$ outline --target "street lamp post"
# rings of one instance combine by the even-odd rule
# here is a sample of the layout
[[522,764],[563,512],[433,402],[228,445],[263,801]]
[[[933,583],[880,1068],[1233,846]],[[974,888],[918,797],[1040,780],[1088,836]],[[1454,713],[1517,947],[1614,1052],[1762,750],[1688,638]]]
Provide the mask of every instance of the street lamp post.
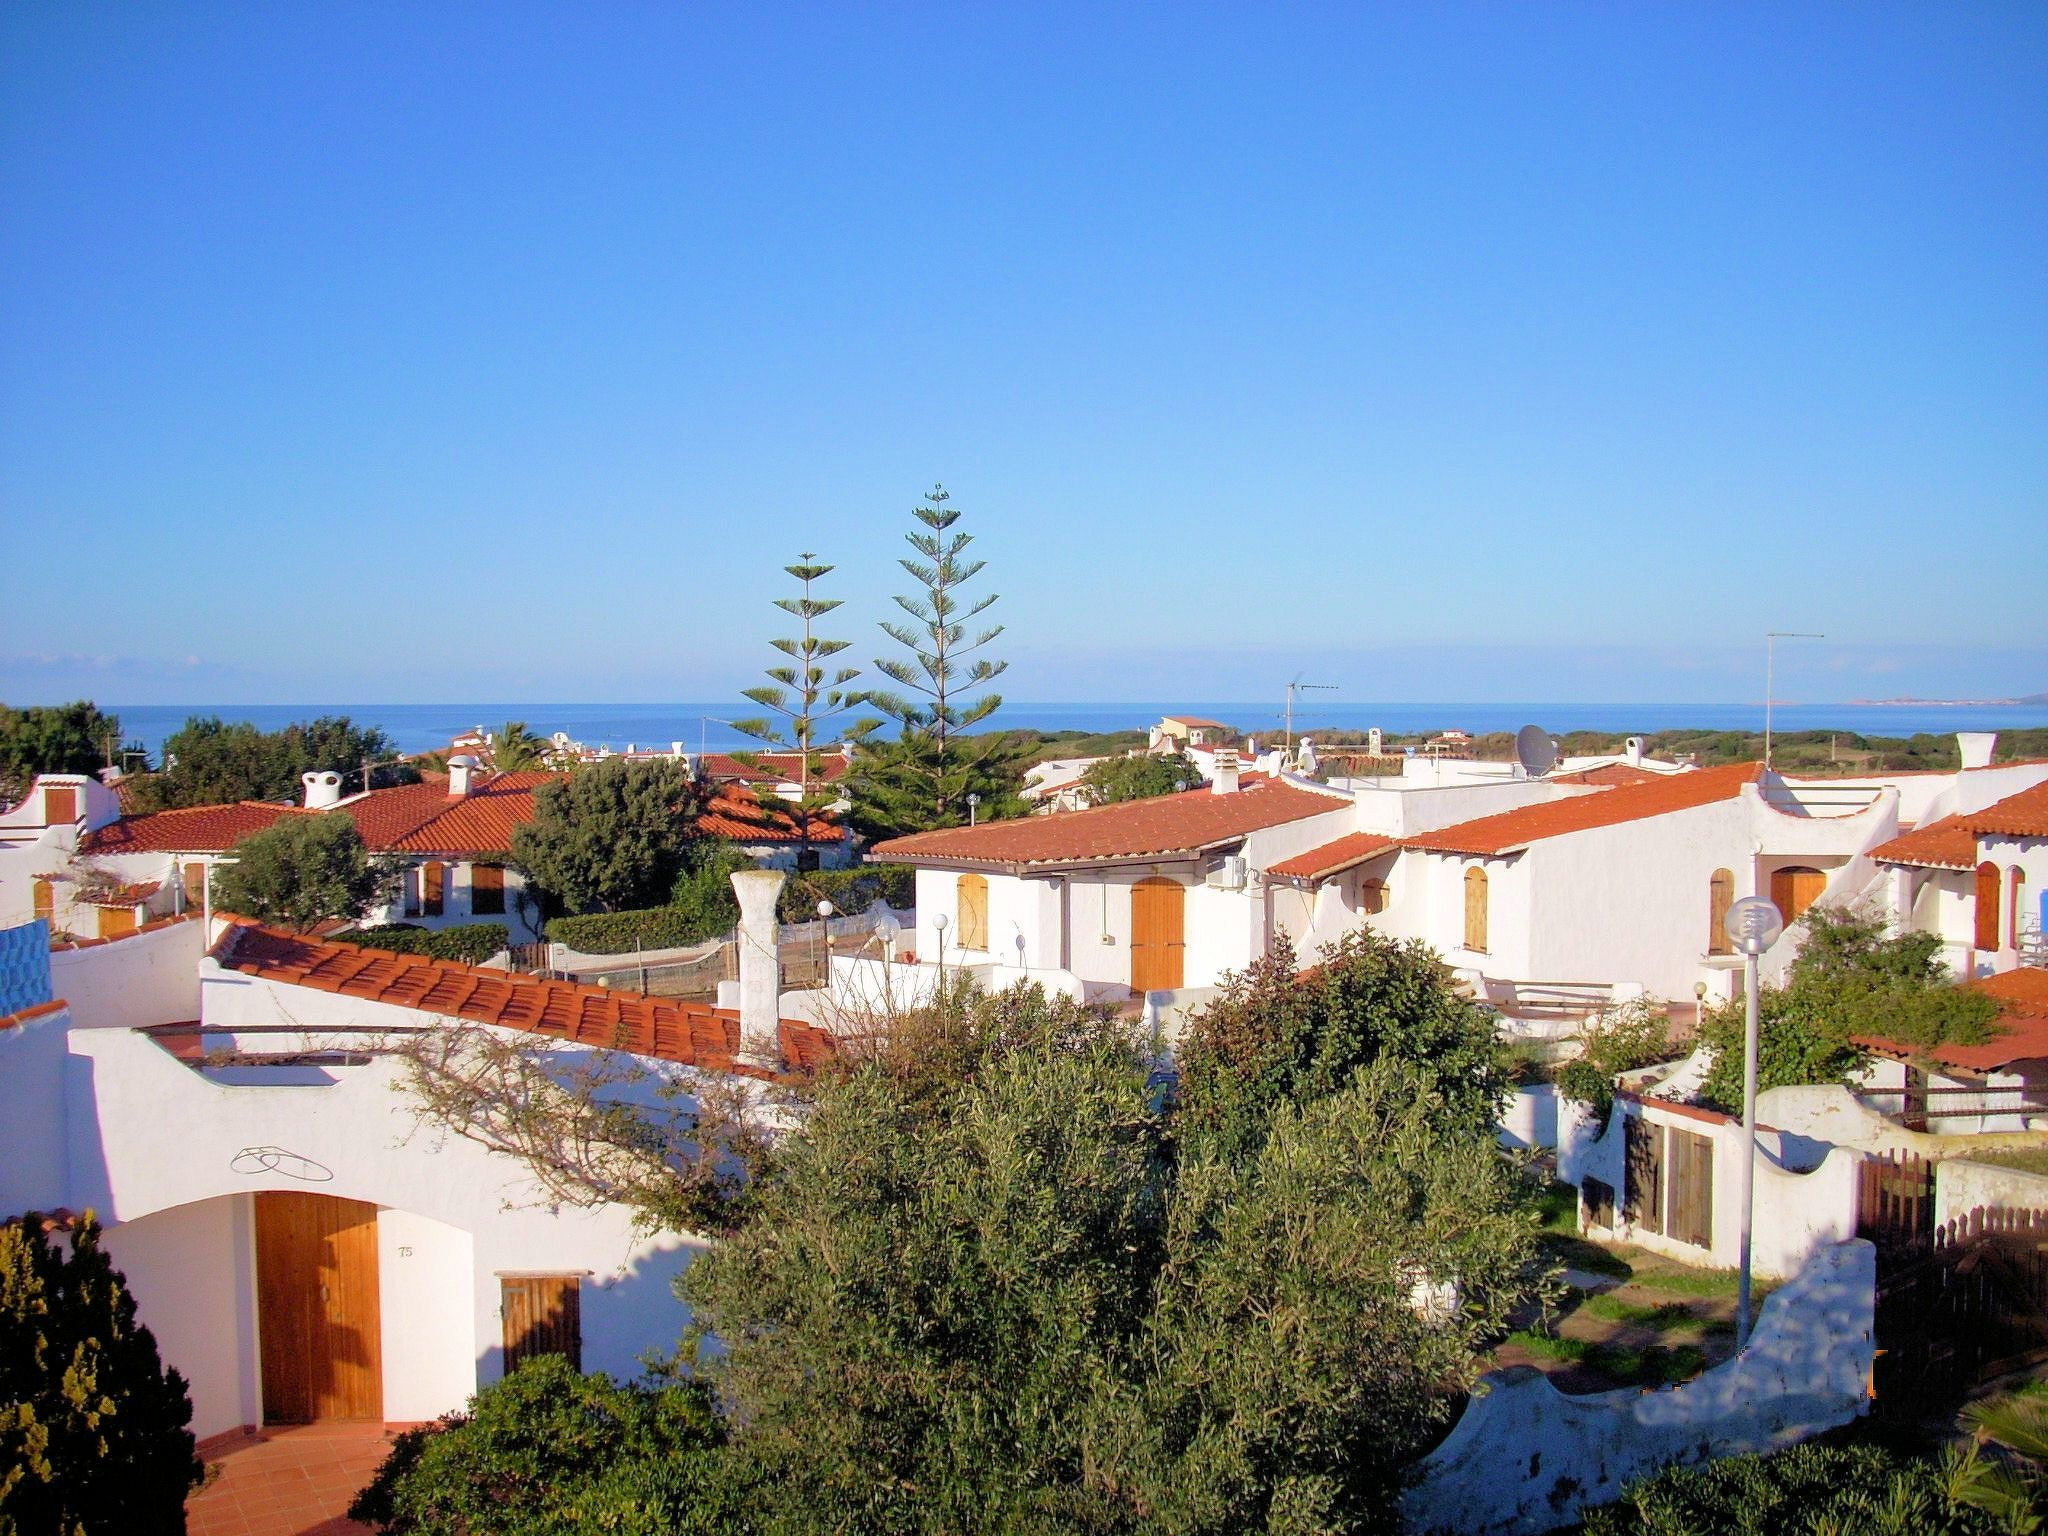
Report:
[[1775,904],[1765,897],[1751,896],[1732,903],[1724,923],[1728,936],[1744,958],[1745,1009],[1743,1101],[1743,1132],[1744,1152],[1739,1181],[1740,1234],[1736,1352],[1746,1347],[1751,1327],[1753,1200],[1759,1036],[1759,959],[1783,933],[1783,919]]
[[[823,971],[823,985],[829,989],[831,985],[831,972],[830,959],[832,944],[832,938],[829,928],[829,921],[835,910],[833,903],[828,899],[822,899],[817,903],[816,911],[823,937],[822,939],[825,952],[825,963]],[[817,948],[814,944],[814,956]]]
[[977,825],[978,807],[981,798],[977,792],[970,792],[967,797],[967,801],[970,811],[970,827]]
[[939,950],[938,960],[940,979],[940,989],[943,993],[945,983],[946,931],[949,925],[949,920],[946,914],[940,913],[933,918]]

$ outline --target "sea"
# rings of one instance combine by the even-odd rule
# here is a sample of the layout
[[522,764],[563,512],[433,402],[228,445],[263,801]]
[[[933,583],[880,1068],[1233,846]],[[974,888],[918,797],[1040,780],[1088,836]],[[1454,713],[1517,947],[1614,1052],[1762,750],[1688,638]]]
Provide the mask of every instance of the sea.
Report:
[[[493,730],[516,719],[543,737],[559,731],[588,746],[664,746],[680,741],[686,750],[726,750],[755,744],[728,723],[758,712],[751,704],[728,702],[620,704],[503,702],[430,704],[103,705],[120,719],[126,736],[157,757],[164,739],[193,717],[217,717],[268,731],[320,716],[341,715],[384,731],[401,753],[442,749],[457,734],[478,726]],[[1476,735],[1536,724],[1555,736],[1577,730],[1646,735],[1672,729],[1761,730],[1765,719],[1762,704],[1347,702],[1298,706],[1292,721],[1297,734],[1378,727],[1390,733],[1436,732],[1455,727]],[[1824,730],[1885,736],[2048,727],[2048,706],[1778,703],[1772,716],[1778,731]],[[1146,728],[1168,713],[1213,718],[1257,736],[1278,735],[1286,720],[1281,704],[1181,700],[1152,702],[1008,703],[980,727],[1098,732]]]

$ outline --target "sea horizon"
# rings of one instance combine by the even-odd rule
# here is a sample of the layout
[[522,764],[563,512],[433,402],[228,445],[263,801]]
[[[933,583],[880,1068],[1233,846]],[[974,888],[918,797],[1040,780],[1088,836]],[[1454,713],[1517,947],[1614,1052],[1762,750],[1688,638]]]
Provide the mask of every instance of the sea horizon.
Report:
[[[156,757],[165,738],[194,717],[246,722],[267,731],[322,716],[340,715],[384,731],[402,754],[437,750],[463,730],[519,720],[544,737],[559,731],[586,745],[614,748],[681,745],[687,750],[730,750],[758,744],[729,723],[760,712],[749,703],[713,702],[607,704],[565,702],[102,705],[120,719],[126,737]],[[1647,735],[1664,730],[1762,730],[1763,704],[1387,701],[1302,704],[1294,713],[1296,735],[1379,728],[1394,734],[1459,728],[1476,735],[1536,724],[1553,735],[1584,731]],[[1772,722],[1778,731],[1830,730],[1872,736],[2048,728],[2048,706],[1914,703],[1777,703]],[[1145,729],[1167,713],[1207,716],[1261,737],[1285,730],[1285,706],[1269,701],[1176,701],[1009,702],[976,730],[1003,729],[1107,731]]]

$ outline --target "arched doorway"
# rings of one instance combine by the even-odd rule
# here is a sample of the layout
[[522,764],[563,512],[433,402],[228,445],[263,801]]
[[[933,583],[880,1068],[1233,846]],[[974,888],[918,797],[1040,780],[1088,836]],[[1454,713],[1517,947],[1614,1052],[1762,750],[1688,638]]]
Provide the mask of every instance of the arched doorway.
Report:
[[1771,899],[1778,908],[1784,923],[1789,925],[1796,921],[1819,899],[1828,882],[1825,871],[1805,866],[1789,866],[1773,871],[1771,878]]
[[1169,878],[1155,877],[1137,882],[1132,888],[1131,987],[1136,991],[1176,990],[1184,986],[1184,887]]
[[1974,947],[1981,951],[1997,951],[2001,946],[2000,902],[2002,873],[1994,863],[1987,861],[1978,864],[1975,874],[1975,924]]
[[263,1191],[254,1196],[263,1417],[266,1423],[307,1423],[331,1419],[383,1419],[383,1380],[376,1206],[369,1203],[298,1191]]

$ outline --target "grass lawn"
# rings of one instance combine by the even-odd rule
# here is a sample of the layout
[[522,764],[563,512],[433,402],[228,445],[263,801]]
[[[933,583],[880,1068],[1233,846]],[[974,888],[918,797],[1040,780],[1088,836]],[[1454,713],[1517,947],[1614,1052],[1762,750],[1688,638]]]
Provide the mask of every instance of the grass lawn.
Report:
[[2005,1147],[1970,1152],[1966,1160],[1970,1162],[1992,1164],[2030,1173],[2048,1175],[2048,1147]]

